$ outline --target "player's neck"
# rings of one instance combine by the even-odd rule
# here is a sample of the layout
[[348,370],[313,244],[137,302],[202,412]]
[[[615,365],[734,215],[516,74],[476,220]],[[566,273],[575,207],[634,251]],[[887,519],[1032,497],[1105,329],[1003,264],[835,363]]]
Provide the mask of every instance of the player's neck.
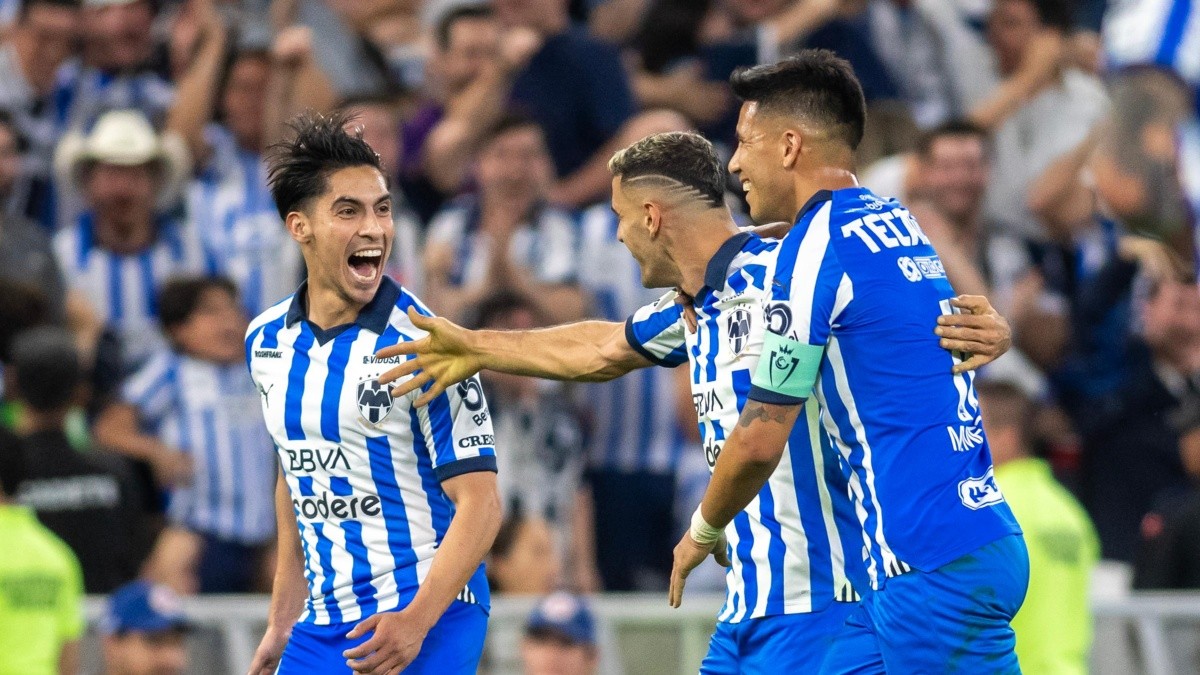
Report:
[[679,241],[674,242],[670,248],[674,253],[673,257],[680,273],[680,288],[690,295],[695,296],[705,284],[705,276],[710,261],[724,243],[740,231],[726,208],[712,210],[694,219]]
[[823,190],[832,191],[860,186],[856,177],[849,165],[839,163],[837,164],[825,164],[815,167],[808,171],[799,171],[793,174],[795,189],[796,200],[793,216],[802,208],[814,194]]
[[319,283],[312,283],[311,279],[306,288],[305,308],[307,321],[324,330],[354,322],[365,305],[353,301],[337,290]]

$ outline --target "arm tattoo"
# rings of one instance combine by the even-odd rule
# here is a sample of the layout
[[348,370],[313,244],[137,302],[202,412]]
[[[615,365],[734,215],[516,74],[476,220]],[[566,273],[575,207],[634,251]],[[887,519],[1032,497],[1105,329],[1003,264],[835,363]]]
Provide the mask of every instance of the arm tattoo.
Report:
[[739,427],[748,427],[755,422],[769,422],[779,424],[788,424],[789,410],[790,406],[772,405],[750,400],[743,410],[739,420]]

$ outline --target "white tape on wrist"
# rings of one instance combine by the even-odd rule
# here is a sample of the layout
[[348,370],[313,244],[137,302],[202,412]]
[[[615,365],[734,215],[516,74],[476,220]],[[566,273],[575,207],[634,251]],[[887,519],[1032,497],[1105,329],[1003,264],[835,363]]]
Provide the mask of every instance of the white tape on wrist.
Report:
[[714,543],[719,539],[723,532],[722,530],[711,525],[705,520],[701,512],[699,505],[691,517],[691,524],[689,532],[692,539],[702,545],[710,545]]

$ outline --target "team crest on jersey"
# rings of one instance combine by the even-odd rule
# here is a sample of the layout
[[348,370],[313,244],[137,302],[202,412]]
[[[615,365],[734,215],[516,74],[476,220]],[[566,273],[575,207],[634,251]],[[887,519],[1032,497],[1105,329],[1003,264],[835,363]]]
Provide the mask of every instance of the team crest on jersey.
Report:
[[376,425],[380,424],[390,412],[393,406],[393,399],[389,388],[379,383],[376,377],[361,379],[357,386],[357,404],[360,414],[369,424]]
[[748,342],[751,325],[751,315],[749,311],[743,308],[738,308],[730,313],[727,320],[727,329],[730,348],[735,357],[740,354]]

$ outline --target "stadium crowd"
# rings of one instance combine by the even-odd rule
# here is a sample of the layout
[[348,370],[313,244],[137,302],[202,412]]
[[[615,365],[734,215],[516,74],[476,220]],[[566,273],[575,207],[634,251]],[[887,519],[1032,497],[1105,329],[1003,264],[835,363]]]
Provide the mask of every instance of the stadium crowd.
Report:
[[[635,262],[616,239],[606,163],[614,151],[653,132],[698,128],[729,156],[738,106],[725,81],[736,68],[774,60],[800,47],[829,48],[851,61],[868,97],[868,131],[859,151],[860,181],[878,194],[903,199],[933,240],[957,292],[986,295],[1013,325],[1014,350],[978,375],[999,480],[1026,531],[1035,578],[1029,595],[1060,611],[1071,593],[1086,615],[1086,578],[1098,557],[1131,564],[1138,587],[1200,587],[1200,377],[1200,296],[1188,265],[1159,242],[1135,236],[1097,192],[1092,158],[1117,97],[1105,92],[1104,0],[0,0],[0,504],[23,504],[74,551],[87,593],[107,593],[139,577],[188,593],[269,591],[277,453],[262,423],[259,392],[246,374],[244,336],[248,319],[292,292],[304,268],[268,191],[264,154],[301,110],[350,109],[390,175],[397,235],[387,274],[421,294],[436,312],[471,327],[524,329],[592,316],[621,320],[660,293],[641,288]],[[686,373],[651,368],[603,385],[574,386],[485,372],[506,514],[488,572],[497,593],[666,590],[673,546],[709,480]],[[716,566],[696,571],[691,587],[723,588]],[[19,573],[7,554],[0,566],[0,626],[5,625],[4,575]],[[64,641],[79,635],[78,621],[60,620]],[[728,201],[740,215],[740,190],[731,181]],[[1086,653],[1089,634],[1082,623],[1074,647]],[[1028,622],[1056,626],[1053,613]]]

